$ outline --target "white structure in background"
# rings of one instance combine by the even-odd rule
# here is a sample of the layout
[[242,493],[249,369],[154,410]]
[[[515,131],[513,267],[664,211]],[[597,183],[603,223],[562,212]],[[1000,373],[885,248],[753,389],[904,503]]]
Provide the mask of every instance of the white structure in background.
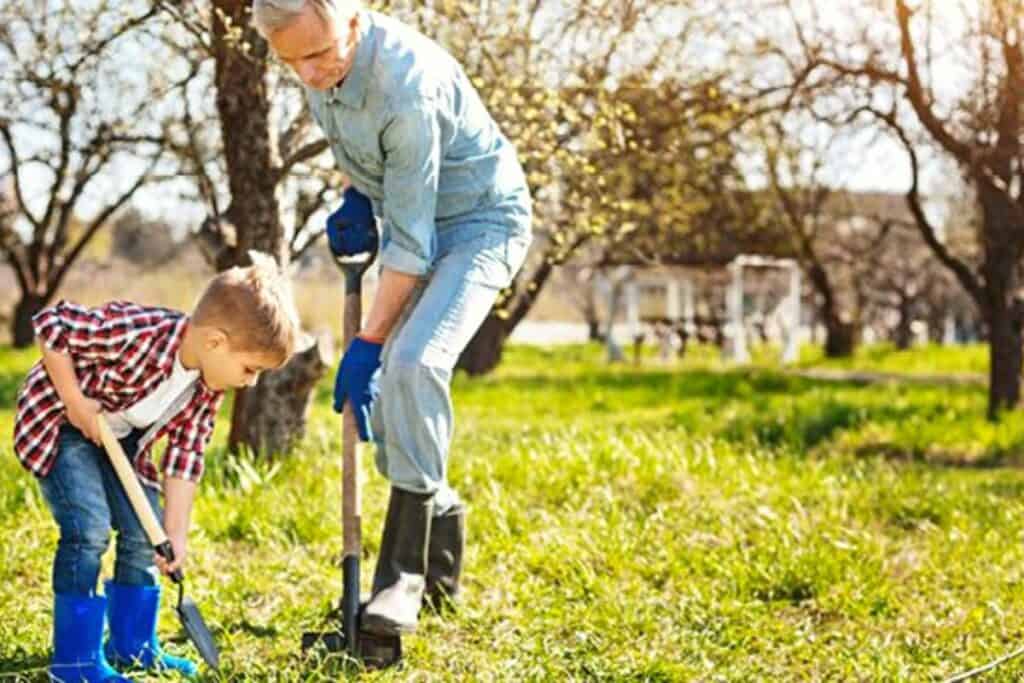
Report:
[[[606,346],[609,361],[613,362],[625,360],[623,348],[645,334],[646,326],[642,319],[641,300],[643,293],[663,288],[665,296],[665,319],[673,324],[681,320],[687,333],[691,335],[696,334],[694,291],[693,282],[688,278],[679,279],[669,271],[647,271],[628,266],[621,266],[596,275],[594,282],[597,294],[607,302],[605,332]],[[661,360],[669,361],[678,349],[678,338],[667,331],[659,339]],[[621,308],[624,308],[623,323],[615,324]]]
[[798,263],[792,259],[782,259],[751,255],[741,255],[728,265],[732,278],[727,300],[729,323],[726,330],[726,356],[734,362],[741,363],[749,362],[750,358],[743,307],[744,301],[744,268],[788,270],[789,274],[789,284],[788,293],[776,311],[784,322],[782,326],[783,342],[782,362],[787,363],[796,362],[799,354],[801,311],[801,271]]
[[639,312],[636,289],[633,281],[634,273],[632,268],[628,266],[621,266],[607,273],[598,273],[594,281],[594,286],[599,296],[606,297],[608,310],[607,322],[604,334],[609,362],[618,362],[624,360],[624,354],[621,345],[615,341],[614,322],[622,299],[626,298],[627,314],[627,325],[631,336],[639,326]]
[[[593,285],[598,296],[607,302],[604,330],[609,361],[624,361],[624,349],[651,329],[646,322],[641,300],[661,292],[664,296],[664,315],[653,316],[668,323],[669,330],[660,323],[654,323],[659,345],[659,355],[663,361],[670,361],[678,349],[679,339],[672,330],[681,329],[689,340],[695,338],[698,331],[695,281],[676,269],[643,269],[625,265],[597,273]],[[771,338],[780,339],[783,347],[782,360],[788,364],[797,360],[801,338],[801,271],[796,260],[746,255],[737,258],[728,267],[733,280],[726,291],[727,315],[725,357],[736,362],[748,362],[750,358],[744,312],[744,269],[774,269],[789,272],[787,294],[772,311],[759,310],[760,317],[774,333]],[[766,308],[766,298],[762,293],[760,309]],[[647,310],[648,320],[652,311]]]
[[943,333],[943,345],[954,345],[958,343],[956,320],[955,316],[950,312],[945,318]]

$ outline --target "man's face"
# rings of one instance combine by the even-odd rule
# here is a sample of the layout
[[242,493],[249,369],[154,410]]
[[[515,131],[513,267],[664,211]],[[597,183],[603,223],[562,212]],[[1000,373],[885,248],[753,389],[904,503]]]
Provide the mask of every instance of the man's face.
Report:
[[290,25],[268,36],[268,43],[276,55],[292,69],[306,86],[321,91],[334,87],[346,74],[351,64],[354,53],[358,18],[354,12],[345,20],[324,21],[308,3],[301,16]]

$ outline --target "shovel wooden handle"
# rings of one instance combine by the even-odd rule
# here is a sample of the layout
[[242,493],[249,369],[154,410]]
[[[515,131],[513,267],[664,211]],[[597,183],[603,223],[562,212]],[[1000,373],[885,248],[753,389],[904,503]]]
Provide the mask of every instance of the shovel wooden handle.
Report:
[[[151,543],[158,553],[170,562],[174,557],[173,550],[166,534],[155,514],[130,462],[104,416],[100,413],[97,417],[98,427],[105,450],[134,511]],[[180,570],[175,570],[170,577],[177,583],[182,583],[184,576]]]
[[[342,460],[343,474],[342,508],[343,536],[343,576],[342,619],[347,651],[354,657],[360,657],[359,619],[360,599],[360,559],[362,543],[360,465],[357,422],[351,401],[346,401],[343,406]],[[345,276],[345,288],[343,322],[343,343],[346,351],[356,337],[362,324],[362,278],[373,259],[376,251],[376,245],[373,251],[362,258],[353,260],[335,259]]]
[[[343,561],[349,557],[357,568],[362,546],[361,523],[361,503],[360,458],[357,446],[359,439],[356,417],[350,401],[346,401],[343,406],[342,456],[343,478],[342,504],[343,540]],[[379,233],[374,226],[370,251],[345,257],[334,254],[334,261],[344,274],[343,348],[346,352],[362,326],[362,290],[363,276],[375,260],[379,247]]]
[[[342,463],[343,469],[343,557],[358,557],[361,552],[362,543],[361,532],[361,506],[360,461],[358,449],[358,432],[354,410],[350,401],[346,401],[343,407]],[[343,323],[343,334],[344,346],[346,350],[357,335],[361,326],[362,310],[362,290],[360,281],[350,277],[346,284]]]

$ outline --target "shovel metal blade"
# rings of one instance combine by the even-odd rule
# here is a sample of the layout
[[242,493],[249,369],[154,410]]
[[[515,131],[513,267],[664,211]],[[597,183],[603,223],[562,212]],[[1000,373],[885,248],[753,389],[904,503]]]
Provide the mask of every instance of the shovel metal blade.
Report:
[[321,645],[328,653],[335,653],[347,651],[347,642],[343,633],[339,629],[338,631],[318,632],[309,632],[303,633],[301,646],[304,653]]
[[365,666],[372,670],[383,669],[400,664],[402,657],[402,649],[400,636],[383,636],[361,631],[359,635],[359,648],[360,656]]
[[[362,631],[358,635],[358,658],[367,669],[376,670],[387,668],[399,664],[402,658],[402,649],[400,636],[382,636]],[[333,631],[304,633],[302,637],[302,648],[304,652],[311,650],[320,646],[328,653],[345,653],[349,652],[347,635],[340,629]]]
[[219,668],[219,650],[208,627],[203,619],[195,602],[190,597],[184,597],[179,603],[176,609],[181,623],[188,636],[207,665],[214,669]]

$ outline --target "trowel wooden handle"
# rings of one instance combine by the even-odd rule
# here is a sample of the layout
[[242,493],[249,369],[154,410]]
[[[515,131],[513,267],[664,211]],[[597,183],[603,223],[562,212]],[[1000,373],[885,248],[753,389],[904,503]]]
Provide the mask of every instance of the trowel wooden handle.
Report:
[[111,430],[107,420],[101,415],[97,415],[97,421],[104,447],[124,490],[152,545],[157,549],[167,543],[168,539],[149,502],[132,466],[118,440]]

